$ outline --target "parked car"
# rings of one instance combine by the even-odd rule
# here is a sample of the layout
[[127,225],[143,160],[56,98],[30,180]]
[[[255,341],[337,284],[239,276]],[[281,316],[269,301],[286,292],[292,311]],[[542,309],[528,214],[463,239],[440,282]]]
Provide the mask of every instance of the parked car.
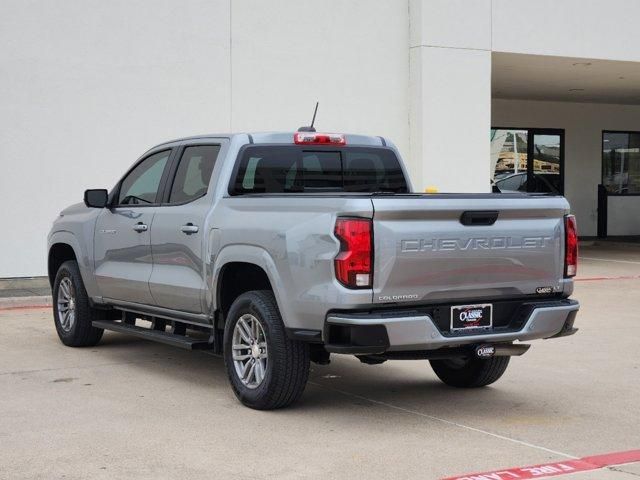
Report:
[[513,174],[496,179],[494,185],[497,189],[497,192],[507,193],[512,192],[550,193],[556,195],[560,193],[560,176],[556,173],[534,173],[529,181],[526,171]]
[[326,365],[332,354],[356,355],[366,365],[405,359],[427,359],[442,382],[457,387],[482,387],[501,378],[512,356],[525,353],[531,340],[572,335],[579,303],[570,298],[577,266],[577,231],[566,200],[560,196],[513,194],[414,194],[396,147],[385,137],[304,132],[214,135],[186,138],[161,144],[144,153],[109,192],[104,189],[86,190],[83,202],[64,209],[55,221],[48,238],[48,267],[52,290],[55,327],[63,344],[76,347],[97,345],[106,329],[190,349],[208,349],[222,354],[231,386],[241,403],[260,410],[288,406],[303,394],[311,361]]

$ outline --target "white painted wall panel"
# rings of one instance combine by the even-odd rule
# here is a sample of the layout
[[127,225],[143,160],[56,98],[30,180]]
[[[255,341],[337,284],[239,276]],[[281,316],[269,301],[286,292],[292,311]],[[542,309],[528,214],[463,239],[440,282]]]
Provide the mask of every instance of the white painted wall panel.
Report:
[[248,2],[223,0],[153,1],[71,1],[61,2],[8,0],[0,4],[0,156],[4,170],[0,178],[0,196],[7,207],[0,218],[3,225],[14,225],[13,235],[0,235],[0,277],[46,274],[45,247],[49,224],[62,208],[81,199],[85,187],[111,187],[131,163],[151,145],[180,136],[219,131],[294,129],[310,120],[314,101],[321,101],[317,127],[329,130],[386,135],[408,156],[408,2],[392,0],[338,2],[330,8],[319,8],[315,1]]
[[640,2],[632,0],[492,0],[492,47],[494,51],[547,55],[633,61],[640,61],[640,30],[637,25],[640,14]]
[[639,2],[627,0],[539,0],[349,0],[321,5],[311,0],[273,0],[262,2],[219,0],[115,0],[107,2],[95,0],[3,0],[0,11],[0,199],[5,207],[0,214],[0,223],[14,230],[0,236],[0,277],[45,274],[45,237],[52,219],[67,205],[80,200],[86,187],[111,187],[124,171],[145,149],[159,142],[179,136],[218,131],[294,129],[309,122],[315,100],[321,101],[317,123],[318,129],[386,135],[399,146],[418,190],[432,184],[442,191],[486,191],[490,148],[488,130],[491,124],[566,128],[566,192],[579,218],[582,234],[595,235],[596,190],[600,174],[600,130],[605,129],[640,129],[640,107],[503,100],[491,100],[491,48],[496,51],[640,61]]
[[3,207],[0,217],[0,277],[44,275],[46,271],[46,236],[51,222],[63,207],[82,200],[83,189],[93,187],[111,187],[132,162],[150,146],[183,135],[229,129],[229,0],[135,1],[67,0],[63,2],[4,0],[0,4],[0,198]]
[[621,236],[632,235],[636,236],[640,235],[640,197],[636,196],[613,196],[608,198],[607,234],[611,236]]
[[352,0],[321,5],[311,0],[283,0],[276,2],[233,2],[232,18],[233,32],[232,75],[232,126],[234,131],[257,130],[294,130],[310,122],[316,100],[320,102],[316,125],[319,131],[345,132],[384,135],[396,143],[403,155],[408,157],[408,62],[409,25],[407,1],[393,0]]
[[432,46],[491,50],[491,0],[410,0],[410,6],[412,22],[411,29],[411,46]]
[[412,53],[412,96],[420,104],[412,106],[412,162],[420,167],[413,186],[418,190],[422,190],[427,186],[436,186],[440,192],[485,192],[489,190],[489,163],[490,153],[489,130],[491,111],[491,55],[489,51],[430,47],[416,47]]

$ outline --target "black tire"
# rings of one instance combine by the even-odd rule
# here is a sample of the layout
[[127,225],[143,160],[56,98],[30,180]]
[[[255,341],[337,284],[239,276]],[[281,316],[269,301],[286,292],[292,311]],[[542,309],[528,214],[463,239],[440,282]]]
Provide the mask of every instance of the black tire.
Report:
[[[260,410],[268,410],[282,408],[290,405],[300,398],[307,383],[310,365],[309,346],[303,342],[290,340],[287,336],[273,293],[269,291],[250,291],[239,296],[233,303],[227,316],[224,333],[224,347],[223,356],[228,377],[236,397],[247,407]],[[232,343],[234,329],[240,318],[248,313],[257,319],[264,332],[268,353],[264,378],[255,388],[245,386],[236,370],[232,355]]]
[[464,360],[431,360],[430,363],[437,376],[446,384],[454,387],[463,388],[473,388],[482,387],[493,383],[499,379],[504,373],[509,363],[510,357],[506,356],[500,356],[487,359],[471,358]]
[[[77,263],[74,261],[66,261],[59,268],[54,282],[53,291],[53,312],[55,325],[59,338],[65,346],[77,347],[94,346],[99,342],[103,334],[103,329],[93,328],[92,321],[104,318],[104,312],[91,307],[89,300]],[[75,309],[75,320],[68,330],[62,327],[58,303],[58,297],[61,284],[64,279],[69,279],[71,283],[73,290]]]

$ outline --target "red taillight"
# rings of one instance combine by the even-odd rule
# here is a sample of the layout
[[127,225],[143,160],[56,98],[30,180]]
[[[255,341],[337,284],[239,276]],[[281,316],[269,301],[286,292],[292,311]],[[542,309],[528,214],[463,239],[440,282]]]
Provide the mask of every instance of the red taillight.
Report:
[[565,267],[564,276],[568,278],[575,276],[577,272],[578,256],[578,241],[577,228],[575,216],[571,215],[567,215],[564,217],[565,221]]
[[372,224],[370,219],[350,218],[337,218],[334,233],[341,243],[341,249],[335,259],[336,278],[345,286],[351,288],[372,288]]
[[317,144],[340,145],[346,145],[346,139],[344,134],[321,133],[309,132],[296,132],[294,135],[294,144]]

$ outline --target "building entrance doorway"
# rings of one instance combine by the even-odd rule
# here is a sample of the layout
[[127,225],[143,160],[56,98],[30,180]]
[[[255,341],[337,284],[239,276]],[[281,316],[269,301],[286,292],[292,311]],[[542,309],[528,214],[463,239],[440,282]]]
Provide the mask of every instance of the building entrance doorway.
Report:
[[528,128],[500,128],[491,129],[491,182],[494,192],[520,192],[564,194],[564,130],[558,129]]

